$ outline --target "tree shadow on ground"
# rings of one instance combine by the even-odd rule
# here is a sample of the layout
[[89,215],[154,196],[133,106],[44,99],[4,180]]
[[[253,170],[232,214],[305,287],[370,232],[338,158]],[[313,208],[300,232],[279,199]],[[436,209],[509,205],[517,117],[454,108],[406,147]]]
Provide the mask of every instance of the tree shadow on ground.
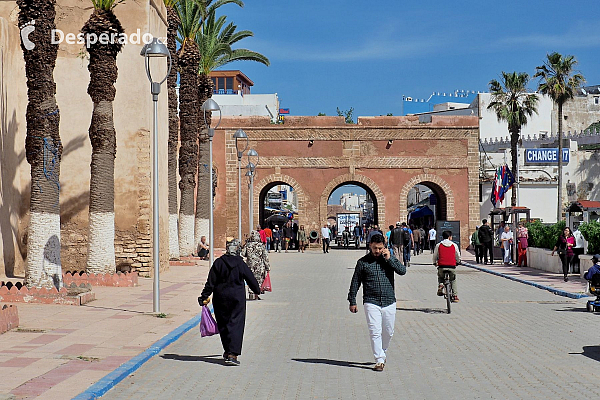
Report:
[[582,355],[594,360],[600,362],[600,345],[595,345],[597,346],[583,346],[582,350],[584,351],[581,353],[569,353],[567,354],[574,355]]
[[446,314],[447,312],[444,308],[444,310],[440,309],[424,308],[403,308],[397,307],[396,310],[399,311],[407,311],[420,312],[430,314]]
[[177,354],[170,353],[164,354],[159,356],[164,359],[171,360],[189,362],[203,362],[220,365],[227,366],[231,366],[225,363],[225,361],[222,357],[222,355],[199,356],[189,355],[183,355]]
[[364,363],[344,361],[327,359],[320,359],[316,358],[302,359],[295,358],[291,359],[298,362],[314,364],[324,364],[336,366],[357,368],[362,369],[369,369],[367,370],[373,369],[367,365],[373,365],[373,362],[368,362]]

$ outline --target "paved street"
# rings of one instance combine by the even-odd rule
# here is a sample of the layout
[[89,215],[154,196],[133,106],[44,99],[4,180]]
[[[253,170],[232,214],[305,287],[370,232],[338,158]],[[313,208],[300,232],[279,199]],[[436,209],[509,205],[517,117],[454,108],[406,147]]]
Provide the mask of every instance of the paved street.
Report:
[[319,252],[271,254],[273,292],[265,294],[262,301],[249,302],[244,346],[240,367],[225,366],[221,359],[222,350],[218,336],[202,339],[197,329],[191,331],[151,360],[105,395],[102,399],[190,399],[197,398],[298,399],[399,398],[422,399],[556,399],[597,398],[600,394],[598,366],[600,361],[600,316],[585,312],[585,299],[573,300],[489,274],[464,267],[459,267],[459,290],[461,302],[455,305],[451,315],[445,313],[445,301],[436,295],[436,276],[428,254],[416,257],[406,276],[396,278],[397,307],[396,328],[384,372],[372,372],[373,361],[363,309],[357,315],[349,313],[346,295],[356,259],[364,252],[335,250],[328,254]]

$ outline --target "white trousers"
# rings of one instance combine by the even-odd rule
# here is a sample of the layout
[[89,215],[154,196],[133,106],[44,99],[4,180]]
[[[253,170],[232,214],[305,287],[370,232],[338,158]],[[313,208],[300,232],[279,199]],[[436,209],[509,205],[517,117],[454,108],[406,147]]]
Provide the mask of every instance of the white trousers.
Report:
[[392,337],[394,333],[394,329],[396,309],[396,302],[386,307],[382,307],[369,303],[365,303],[364,308],[371,341],[372,348],[374,357],[377,363],[384,363],[386,359],[386,352],[389,346]]

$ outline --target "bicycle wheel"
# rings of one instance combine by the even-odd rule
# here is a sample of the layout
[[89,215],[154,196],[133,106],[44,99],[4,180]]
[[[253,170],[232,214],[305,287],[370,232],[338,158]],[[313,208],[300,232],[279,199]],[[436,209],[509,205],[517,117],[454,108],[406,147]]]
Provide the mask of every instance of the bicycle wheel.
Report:
[[452,296],[450,280],[449,276],[449,272],[446,271],[444,274],[444,281],[445,295],[447,303],[447,313],[450,314],[451,312],[451,308]]

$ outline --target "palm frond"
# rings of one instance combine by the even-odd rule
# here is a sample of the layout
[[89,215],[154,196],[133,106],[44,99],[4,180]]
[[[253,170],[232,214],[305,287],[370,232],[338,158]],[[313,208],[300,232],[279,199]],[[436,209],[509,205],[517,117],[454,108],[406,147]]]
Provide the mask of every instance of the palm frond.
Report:
[[[253,36],[252,31],[246,30],[236,32],[237,26],[232,22],[226,24],[226,16],[221,16],[217,18],[213,11],[205,19],[201,31],[197,32],[196,37],[196,42],[200,49],[202,59],[200,64],[199,73],[207,75],[216,69],[234,61],[250,61],[259,62],[265,65],[269,66],[270,62],[267,57],[259,53],[246,49],[232,49],[232,45],[245,38]],[[217,1],[215,5],[220,3],[224,4],[228,2],[227,0]]]
[[547,55],[543,65],[536,67],[536,72],[533,77],[541,79],[538,86],[538,92],[547,95],[556,103],[561,105],[574,97],[577,89],[583,85],[585,78],[579,73],[575,73],[574,68],[577,63],[575,57],[571,55],[563,56],[556,52]]
[[527,84],[529,80],[529,75],[525,73],[520,73],[514,72],[510,73],[502,72],[502,81],[490,80],[489,85],[491,96],[491,101],[487,108],[495,111],[498,121],[506,121],[508,124],[508,129],[511,133],[520,132],[522,126],[526,125],[529,117],[537,112],[538,95],[527,92]]
[[252,61],[261,63],[267,66],[270,66],[270,62],[268,58],[260,53],[256,52],[246,49],[234,49],[230,55],[222,57],[216,61],[215,69],[219,68],[229,63],[236,61]]
[[96,10],[100,10],[109,11],[115,8],[117,5],[125,2],[125,0],[91,0],[94,8]]

